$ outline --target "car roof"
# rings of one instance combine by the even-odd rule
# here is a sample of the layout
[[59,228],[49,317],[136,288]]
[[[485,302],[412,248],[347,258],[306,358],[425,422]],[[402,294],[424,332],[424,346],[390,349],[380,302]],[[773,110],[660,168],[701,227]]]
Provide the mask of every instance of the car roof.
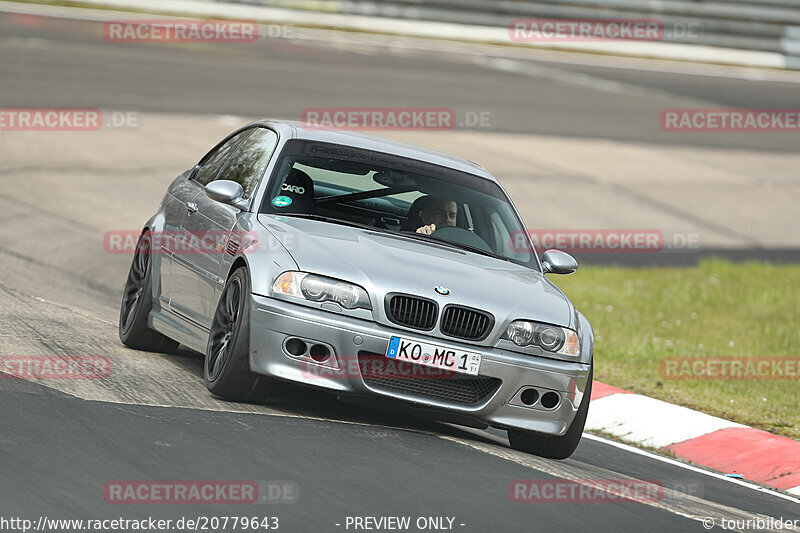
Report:
[[458,170],[496,182],[495,178],[485,169],[476,163],[432,150],[372,135],[350,131],[305,127],[302,122],[271,119],[262,119],[247,126],[259,124],[271,127],[281,134],[291,138],[309,140],[344,145],[396,155]]

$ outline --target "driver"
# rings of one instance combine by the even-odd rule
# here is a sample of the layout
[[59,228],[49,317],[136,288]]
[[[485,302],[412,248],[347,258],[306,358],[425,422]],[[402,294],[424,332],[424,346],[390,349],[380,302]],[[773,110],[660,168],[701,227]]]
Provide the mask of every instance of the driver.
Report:
[[429,235],[436,231],[437,227],[450,227],[456,225],[457,213],[457,206],[456,202],[437,197],[429,197],[420,210],[419,217],[424,225],[416,229],[416,233]]

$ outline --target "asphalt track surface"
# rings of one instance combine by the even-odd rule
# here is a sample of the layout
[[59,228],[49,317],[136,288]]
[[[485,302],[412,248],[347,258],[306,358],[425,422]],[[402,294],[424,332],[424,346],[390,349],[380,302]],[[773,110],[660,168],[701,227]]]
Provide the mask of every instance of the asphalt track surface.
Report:
[[[800,520],[798,501],[747,484],[694,470],[596,438],[584,438],[574,456],[563,462],[543,460],[510,449],[502,432],[470,430],[337,402],[332,396],[287,386],[265,405],[234,404],[211,397],[202,385],[202,356],[183,350],[176,354],[141,353],[124,348],[117,339],[116,324],[119,300],[129,257],[104,253],[97,243],[98,228],[135,228],[156,206],[166,174],[176,171],[168,151],[201,154],[209,138],[233,127],[226,123],[204,129],[195,122],[181,134],[152,132],[162,149],[126,154],[123,137],[86,146],[83,152],[59,147],[60,141],[17,138],[10,145],[29,166],[3,168],[0,220],[7,230],[0,237],[0,355],[107,355],[114,363],[109,380],[42,380],[0,379],[0,516],[29,518],[166,518],[237,515],[278,516],[281,531],[344,531],[346,516],[454,516],[455,531],[704,531],[703,517],[745,520],[758,516]],[[605,95],[602,106],[590,99],[597,91],[551,86],[532,78],[483,70],[460,59],[334,50],[312,43],[263,42],[259,48],[111,46],[92,23],[0,17],[0,88],[3,106],[77,106],[176,112],[295,116],[311,97],[317,105],[421,105],[495,109],[497,128],[531,133],[544,128],[531,117],[570,111],[560,134],[671,142],[629,113],[596,114],[625,107],[624,96]],[[288,480],[298,484],[299,500],[292,504],[234,506],[214,505],[115,505],[104,501],[104,484],[117,480]],[[509,485],[515,480],[617,480],[629,478],[659,482],[666,490],[656,502],[611,501],[600,503],[519,503],[509,500]],[[643,83],[674,84],[670,91],[700,98],[723,97],[757,107],[758,95],[768,94],[774,107],[791,107],[797,87],[772,80],[755,85],[722,77],[709,79],[730,91],[710,91],[694,76],[663,77],[653,72],[636,79]],[[697,142],[747,144],[748,149],[791,150],[788,139],[706,137]],[[111,153],[129,166],[102,167],[108,161],[94,151]],[[614,69],[602,73],[621,82],[630,72]],[[76,158],[86,160],[79,174],[68,162]],[[567,65],[562,69],[579,74],[592,68]]]
[[[770,133],[742,133],[735,135],[704,133],[681,134],[661,131],[659,120],[661,109],[690,107],[793,108],[800,106],[799,75],[777,72],[727,77],[729,70],[707,65],[681,71],[659,63],[650,70],[596,66],[603,62],[582,54],[583,61],[545,61],[508,48],[448,45],[420,45],[420,41],[374,36],[347,36],[299,29],[289,29],[298,39],[264,39],[248,44],[211,44],[157,45],[138,43],[108,43],[103,38],[103,25],[95,22],[34,21],[8,15],[0,21],[3,42],[0,53],[3,106],[81,106],[176,113],[221,113],[250,116],[298,117],[306,107],[448,107],[460,111],[491,111],[493,118],[492,131],[613,139],[623,141],[651,142],[794,151],[800,143],[800,134]],[[59,47],[46,46],[57,39]]]

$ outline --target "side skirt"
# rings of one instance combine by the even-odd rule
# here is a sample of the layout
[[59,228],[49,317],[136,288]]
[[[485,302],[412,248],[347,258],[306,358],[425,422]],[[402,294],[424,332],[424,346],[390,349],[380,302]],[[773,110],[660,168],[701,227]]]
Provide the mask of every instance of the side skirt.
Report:
[[181,317],[166,309],[162,308],[151,310],[148,321],[151,328],[161,333],[166,336],[179,342],[186,347],[205,355],[209,335],[209,331],[202,327]]

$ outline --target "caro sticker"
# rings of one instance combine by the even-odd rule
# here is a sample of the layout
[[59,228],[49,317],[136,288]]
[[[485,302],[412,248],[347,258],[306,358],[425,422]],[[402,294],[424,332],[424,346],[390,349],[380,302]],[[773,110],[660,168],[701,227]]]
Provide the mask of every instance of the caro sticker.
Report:
[[296,193],[301,195],[305,193],[305,188],[303,187],[287,184],[283,184],[281,190]]
[[292,202],[291,198],[287,196],[278,196],[273,198],[272,202],[273,206],[278,207],[285,207],[289,206]]

